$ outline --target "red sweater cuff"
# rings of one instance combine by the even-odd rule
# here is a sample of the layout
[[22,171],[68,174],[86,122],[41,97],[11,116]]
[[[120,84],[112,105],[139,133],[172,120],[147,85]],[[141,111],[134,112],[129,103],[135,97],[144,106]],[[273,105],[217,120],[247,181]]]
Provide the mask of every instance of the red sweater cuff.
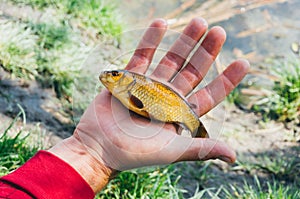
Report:
[[10,174],[0,178],[1,181],[6,182],[17,189],[21,189],[25,192],[39,199],[41,198],[46,199],[60,199],[64,198],[81,199],[83,198],[88,199],[93,199],[95,195],[94,195],[93,191],[86,181],[82,178],[76,170],[68,164],[51,153],[44,151],[40,151],[22,166]]

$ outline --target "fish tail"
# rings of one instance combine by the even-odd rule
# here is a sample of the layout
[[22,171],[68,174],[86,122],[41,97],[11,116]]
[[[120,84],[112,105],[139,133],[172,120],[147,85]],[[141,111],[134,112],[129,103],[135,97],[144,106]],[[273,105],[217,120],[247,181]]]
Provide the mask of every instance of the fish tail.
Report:
[[200,118],[193,118],[193,120],[189,120],[189,122],[187,122],[183,123],[183,127],[184,125],[190,132],[192,137],[208,138],[209,136],[207,131],[203,124],[199,119]]
[[209,138],[209,135],[206,129],[201,121],[198,122],[200,123],[198,128],[196,129],[196,133],[194,137],[205,138]]

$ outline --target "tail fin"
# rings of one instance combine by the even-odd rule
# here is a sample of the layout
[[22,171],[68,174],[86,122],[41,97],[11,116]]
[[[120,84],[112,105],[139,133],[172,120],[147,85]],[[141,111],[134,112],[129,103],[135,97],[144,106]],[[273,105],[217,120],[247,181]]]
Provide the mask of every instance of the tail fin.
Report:
[[206,129],[201,121],[199,120],[200,123],[196,133],[194,137],[207,138],[209,138],[209,135]]
[[209,135],[206,129],[201,121],[197,118],[197,120],[193,120],[193,122],[183,123],[178,123],[181,128],[189,130],[190,134],[188,135],[192,137],[209,138]]

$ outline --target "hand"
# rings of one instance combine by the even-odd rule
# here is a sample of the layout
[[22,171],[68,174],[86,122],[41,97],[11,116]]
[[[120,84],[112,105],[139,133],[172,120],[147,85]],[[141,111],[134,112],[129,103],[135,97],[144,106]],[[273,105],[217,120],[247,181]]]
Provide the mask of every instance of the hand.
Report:
[[[174,162],[185,161],[205,160],[218,158],[224,161],[231,163],[235,161],[235,152],[224,143],[213,139],[195,138],[189,138],[181,136],[176,133],[176,127],[171,124],[164,124],[146,119],[131,113],[105,89],[97,96],[87,109],[81,119],[74,133],[73,137],[80,146],[84,146],[88,153],[103,166],[110,169],[112,172],[116,170],[123,170],[152,165],[170,164]],[[206,74],[219,52],[226,38],[225,31],[220,27],[214,27],[210,29],[202,43],[196,50],[186,66],[183,68],[185,62],[190,53],[207,30],[207,24],[205,20],[198,18],[194,18],[187,26],[181,35],[175,42],[160,62],[151,75],[151,77],[163,82],[168,82],[178,92],[185,96],[191,92],[196,87]],[[223,100],[237,85],[247,73],[249,66],[248,61],[238,60],[229,65],[225,71],[204,88],[193,93],[187,100],[196,105],[195,111],[200,117],[210,110]],[[167,29],[167,23],[163,20],[159,19],[154,21],[146,31],[135,52],[125,69],[141,73],[145,73],[151,63],[155,51],[162,39]]]

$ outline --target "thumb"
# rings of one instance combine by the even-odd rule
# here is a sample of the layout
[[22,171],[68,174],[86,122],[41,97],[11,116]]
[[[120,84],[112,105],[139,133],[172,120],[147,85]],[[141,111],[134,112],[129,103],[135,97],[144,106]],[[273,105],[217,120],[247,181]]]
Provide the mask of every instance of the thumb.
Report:
[[226,143],[212,139],[206,138],[194,138],[192,142],[189,146],[189,147],[185,149],[180,157],[176,162],[185,161],[193,161],[202,160],[215,159],[219,159],[228,163],[234,163],[236,159],[236,155],[235,153]]

